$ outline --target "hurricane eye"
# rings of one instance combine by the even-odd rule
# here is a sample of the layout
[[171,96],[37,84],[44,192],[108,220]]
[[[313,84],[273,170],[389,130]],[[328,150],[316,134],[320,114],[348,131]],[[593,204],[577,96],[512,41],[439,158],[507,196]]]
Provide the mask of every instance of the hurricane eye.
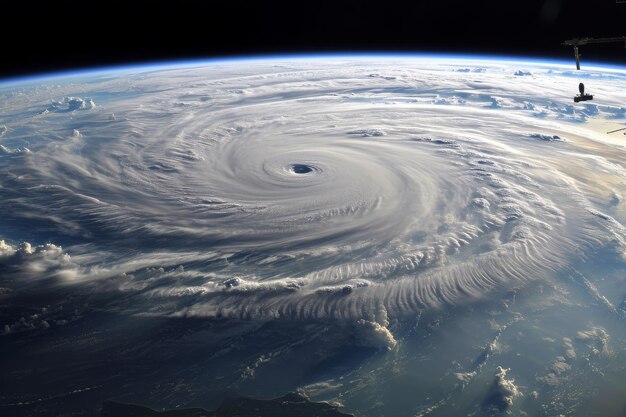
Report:
[[312,172],[314,169],[310,166],[303,164],[292,164],[290,168],[291,172],[292,172],[296,174],[306,174]]

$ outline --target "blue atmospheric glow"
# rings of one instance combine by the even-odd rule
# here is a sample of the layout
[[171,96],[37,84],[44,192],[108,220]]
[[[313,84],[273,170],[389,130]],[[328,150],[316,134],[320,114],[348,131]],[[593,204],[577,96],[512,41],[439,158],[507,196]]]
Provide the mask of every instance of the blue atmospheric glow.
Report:
[[[33,75],[10,77],[0,80],[0,86],[34,82],[52,79],[75,77],[82,77],[126,71],[151,70],[181,68],[223,63],[230,64],[241,62],[284,60],[340,59],[373,59],[377,58],[388,59],[452,59],[462,61],[484,61],[506,63],[523,63],[529,65],[574,66],[573,59],[552,59],[504,55],[488,55],[420,53],[377,52],[369,53],[338,53],[285,54],[267,55],[251,55],[232,57],[206,58],[146,62],[127,65],[117,65],[74,70],[65,70]],[[597,69],[626,70],[625,65],[594,61],[587,61],[584,66],[588,69]]]

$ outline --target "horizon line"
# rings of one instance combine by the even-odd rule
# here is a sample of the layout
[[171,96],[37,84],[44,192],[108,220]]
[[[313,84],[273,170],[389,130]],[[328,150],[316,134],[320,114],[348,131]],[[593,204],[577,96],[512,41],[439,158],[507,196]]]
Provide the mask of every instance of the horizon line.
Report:
[[[297,53],[253,54],[231,56],[153,60],[123,64],[115,64],[74,69],[55,70],[45,73],[0,77],[0,86],[30,82],[54,78],[61,78],[83,76],[106,72],[173,67],[191,67],[204,64],[231,63],[246,61],[264,61],[285,59],[298,60],[329,58],[333,59],[366,58],[397,58],[401,59],[416,58],[455,59],[470,61],[493,61],[559,65],[567,65],[571,61],[560,58],[552,58],[512,55],[452,53],[412,52],[397,52],[376,51],[372,52],[331,52]],[[620,70],[626,70],[626,65],[606,62],[588,61],[585,67]]]

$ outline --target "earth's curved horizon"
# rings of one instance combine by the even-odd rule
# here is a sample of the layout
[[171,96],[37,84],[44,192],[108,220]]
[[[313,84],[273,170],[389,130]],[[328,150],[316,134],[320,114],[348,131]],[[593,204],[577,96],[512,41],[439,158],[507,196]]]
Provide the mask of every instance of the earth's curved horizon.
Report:
[[[300,61],[323,59],[380,59],[387,60],[391,59],[418,60],[430,59],[449,60],[473,62],[480,61],[520,64],[559,66],[575,68],[573,61],[565,58],[538,57],[529,55],[481,54],[442,52],[386,52],[382,51],[364,52],[329,51],[325,52],[254,54],[228,55],[213,57],[199,57],[184,59],[139,61],[126,64],[116,63],[75,68],[56,69],[49,71],[42,70],[25,75],[10,75],[0,78],[0,86],[5,86],[49,80],[53,78],[61,78],[87,76],[91,76],[101,73],[107,73],[123,71],[140,71],[170,68],[199,67],[218,64],[228,64],[277,60]],[[615,61],[584,60],[582,71],[589,69],[599,69],[622,70],[626,68],[626,63]]]
[[[626,413],[625,329],[626,311],[626,136],[626,67],[586,63],[579,72],[568,62],[497,57],[393,53],[271,56],[161,63],[0,80],[0,324],[4,327],[1,365],[7,370],[0,405],[12,415],[98,414],[104,400],[146,404],[154,408],[214,407],[233,394],[274,399],[292,391],[341,406],[357,416],[534,415],[600,416]],[[573,103],[579,82],[584,82],[594,101]]]

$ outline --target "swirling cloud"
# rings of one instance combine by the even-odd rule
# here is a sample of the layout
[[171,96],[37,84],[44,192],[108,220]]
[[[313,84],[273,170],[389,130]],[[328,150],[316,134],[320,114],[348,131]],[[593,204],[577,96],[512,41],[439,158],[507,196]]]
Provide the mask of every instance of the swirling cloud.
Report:
[[[120,292],[138,292],[146,302],[134,305],[138,311],[152,311],[151,302],[165,300],[162,314],[257,318],[338,318],[352,321],[362,339],[387,349],[396,345],[386,320],[370,317],[382,307],[391,317],[478,299],[492,291],[533,280],[564,267],[585,248],[623,241],[619,221],[604,212],[616,205],[602,206],[595,184],[577,176],[610,153],[567,123],[619,117],[619,96],[592,111],[545,97],[566,96],[559,72],[533,69],[533,77],[515,77],[508,68],[480,64],[480,70],[460,69],[446,62],[348,60],[321,62],[314,60],[300,62],[254,62],[119,75],[72,90],[71,86],[52,86],[6,99],[15,116],[5,122],[3,141],[11,140],[13,150],[29,145],[30,152],[0,154],[0,167],[5,174],[0,189],[1,233],[12,244],[1,243],[0,267],[23,282],[62,277],[65,281],[114,283]],[[598,159],[571,160],[582,149],[593,149]],[[64,97],[43,114],[39,111],[52,94]],[[612,82],[623,86],[626,77],[617,71]],[[99,105],[76,96],[97,96]],[[609,182],[620,175],[616,166]]]

